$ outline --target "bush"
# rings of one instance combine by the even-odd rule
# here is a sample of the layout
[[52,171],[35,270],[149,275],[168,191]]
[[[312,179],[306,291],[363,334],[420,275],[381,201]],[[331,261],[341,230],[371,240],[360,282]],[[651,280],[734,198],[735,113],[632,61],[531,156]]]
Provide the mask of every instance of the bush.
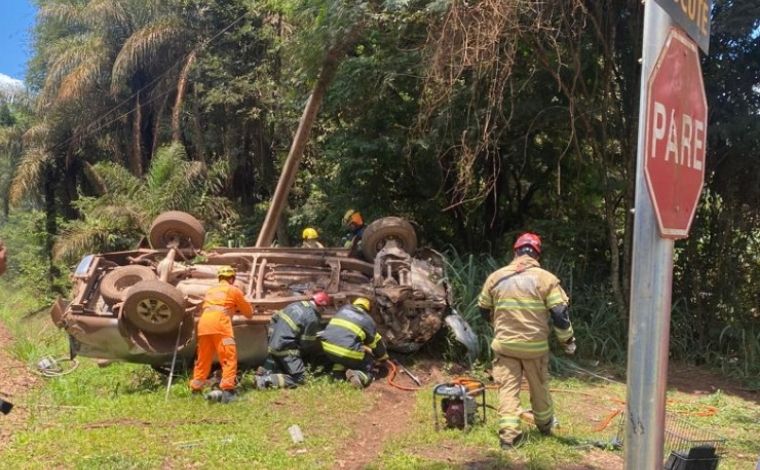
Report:
[[53,264],[53,272],[60,272],[60,276],[51,278],[50,272],[51,264],[45,250],[46,237],[44,212],[36,210],[12,212],[9,217],[0,227],[0,236],[7,247],[8,265],[8,270],[5,276],[8,282],[18,286],[22,285],[42,298],[47,299],[52,299],[56,296],[56,292],[62,292],[68,290],[68,267],[60,263]]

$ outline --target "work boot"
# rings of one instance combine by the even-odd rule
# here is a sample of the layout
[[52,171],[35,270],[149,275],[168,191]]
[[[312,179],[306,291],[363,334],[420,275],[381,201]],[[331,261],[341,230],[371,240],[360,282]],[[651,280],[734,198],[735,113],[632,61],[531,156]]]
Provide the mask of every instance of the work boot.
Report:
[[549,436],[553,434],[553,429],[559,427],[559,422],[556,417],[552,417],[551,421],[544,425],[537,425],[538,430],[545,436]]
[[525,434],[521,433],[512,439],[506,439],[500,436],[500,448],[503,450],[510,450],[514,448],[520,447],[523,442],[524,436]]
[[235,391],[225,390],[223,392],[222,390],[222,395],[220,400],[222,404],[227,404],[236,400],[237,400],[237,395]]
[[262,390],[272,387],[272,381],[271,376],[268,372],[267,374],[254,376],[253,384],[256,389]]
[[206,394],[205,397],[207,400],[213,403],[216,402],[221,402],[223,397],[223,393],[221,390],[215,389]]
[[355,388],[360,389],[364,389],[364,385],[361,379],[360,373],[356,371],[352,370],[346,370],[346,378],[351,385]]

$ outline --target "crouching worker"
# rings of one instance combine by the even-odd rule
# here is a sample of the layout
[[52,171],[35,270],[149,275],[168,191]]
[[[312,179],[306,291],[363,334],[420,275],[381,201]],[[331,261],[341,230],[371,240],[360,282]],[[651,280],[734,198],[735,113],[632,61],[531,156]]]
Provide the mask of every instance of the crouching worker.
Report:
[[330,321],[324,331],[320,334],[323,350],[327,357],[333,364],[332,370],[334,378],[344,378],[357,388],[367,387],[373,379],[372,368],[374,360],[379,361],[384,361],[388,359],[385,344],[377,330],[374,321],[369,315],[370,307],[370,302],[368,298],[359,297],[353,301],[353,305],[346,305],[341,308]]
[[254,384],[258,389],[269,388],[294,388],[304,383],[306,370],[303,356],[320,350],[317,335],[320,328],[321,311],[329,304],[331,299],[326,292],[316,292],[310,301],[303,301],[292,303],[273,315],[270,327],[270,336],[268,344],[268,357],[263,367],[264,372],[256,375]]
[[200,393],[207,384],[207,379],[211,370],[214,354],[218,356],[222,371],[222,378],[219,386],[221,393],[216,391],[209,394],[207,398],[227,403],[235,397],[237,366],[237,351],[232,326],[232,318],[237,311],[248,318],[252,318],[252,307],[245,299],[242,291],[234,285],[236,277],[235,269],[230,266],[220,266],[217,272],[219,284],[207,291],[202,307],[202,312],[197,328],[197,350],[193,378],[190,383],[191,390],[195,393]]

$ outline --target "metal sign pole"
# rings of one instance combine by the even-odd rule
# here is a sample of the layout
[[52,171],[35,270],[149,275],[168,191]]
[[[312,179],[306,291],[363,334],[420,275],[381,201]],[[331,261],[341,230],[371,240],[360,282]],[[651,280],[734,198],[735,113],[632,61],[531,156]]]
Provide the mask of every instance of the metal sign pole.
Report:
[[636,187],[632,266],[627,377],[627,402],[625,448],[625,469],[636,470],[662,468],[665,412],[665,397],[667,377],[673,258],[673,240],[660,238],[657,220],[644,175],[647,92],[647,82],[667,36],[671,23],[671,17],[652,0],[645,3],[642,67],[637,155]]

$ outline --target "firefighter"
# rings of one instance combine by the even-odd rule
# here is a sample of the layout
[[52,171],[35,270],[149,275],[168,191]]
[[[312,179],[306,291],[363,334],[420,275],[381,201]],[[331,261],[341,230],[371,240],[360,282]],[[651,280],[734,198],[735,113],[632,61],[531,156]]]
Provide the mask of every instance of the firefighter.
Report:
[[301,384],[305,381],[305,367],[303,356],[314,354],[320,350],[317,334],[320,328],[321,310],[331,303],[330,296],[324,292],[316,292],[309,301],[303,301],[292,303],[273,315],[270,330],[268,346],[268,357],[263,367],[263,372],[255,375],[255,385],[257,389],[272,388],[294,388]]
[[319,235],[316,229],[310,227],[306,227],[302,232],[302,247],[307,248],[324,248],[324,246],[319,240]]
[[355,238],[360,242],[365,229],[365,225],[361,213],[353,209],[349,209],[344,215],[343,222],[344,227],[348,229],[348,233],[343,237],[343,246],[346,248],[350,248],[354,243]]
[[251,306],[246,300],[242,291],[234,285],[236,274],[235,269],[230,266],[220,266],[217,271],[219,284],[207,291],[202,307],[202,312],[197,328],[197,351],[193,377],[190,383],[191,391],[200,393],[205,386],[212,364],[215,353],[217,355],[222,369],[222,378],[219,386],[221,394],[212,392],[207,398],[212,399],[218,399],[225,403],[231,401],[235,396],[237,365],[237,351],[232,326],[232,318],[236,311],[248,318],[252,317],[253,310]]
[[526,377],[529,384],[531,404],[536,426],[544,434],[550,434],[555,421],[552,401],[548,386],[548,374],[550,319],[555,333],[567,354],[574,354],[576,346],[568,311],[568,298],[556,276],[541,268],[538,260],[541,254],[541,240],[537,234],[525,233],[518,237],[514,245],[514,258],[510,264],[492,273],[485,282],[478,303],[482,315],[494,326],[494,339],[491,345],[494,352],[493,375],[499,387],[499,434],[501,448],[510,448],[517,444],[523,436],[520,430],[520,404],[519,395],[522,376]]
[[333,363],[332,370],[334,378],[344,378],[357,388],[367,387],[373,379],[372,371],[373,359],[380,362],[386,361],[388,356],[384,342],[381,336],[377,331],[376,326],[369,313],[371,307],[370,300],[360,296],[354,300],[352,304],[346,305],[339,309],[320,336],[322,340],[322,348],[329,361]]

